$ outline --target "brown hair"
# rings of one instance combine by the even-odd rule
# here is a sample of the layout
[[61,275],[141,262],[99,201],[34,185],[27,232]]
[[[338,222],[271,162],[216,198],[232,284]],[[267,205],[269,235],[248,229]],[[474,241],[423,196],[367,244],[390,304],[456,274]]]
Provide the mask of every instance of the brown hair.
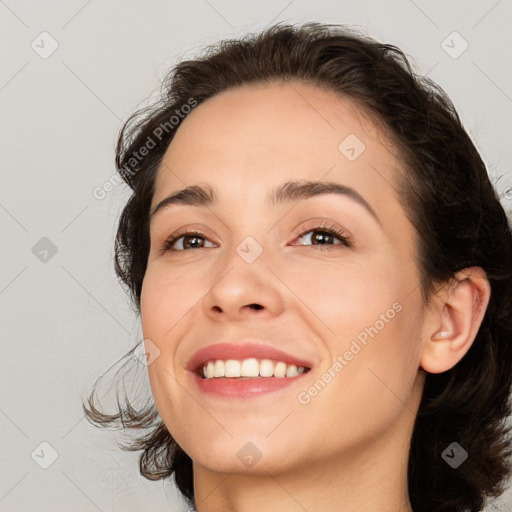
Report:
[[[485,270],[492,289],[487,311],[472,347],[457,365],[442,374],[428,374],[413,432],[408,467],[409,498],[415,512],[481,511],[488,497],[499,497],[511,472],[511,442],[505,420],[511,412],[510,393],[512,382],[512,232],[505,212],[487,174],[486,167],[446,93],[433,80],[415,74],[404,53],[393,45],[380,43],[346,26],[309,23],[299,26],[277,24],[260,33],[222,42],[207,48],[201,57],[179,63],[164,80],[160,102],[134,113],[121,129],[117,145],[116,164],[119,172],[133,192],[120,217],[115,247],[116,273],[129,290],[136,312],[140,314],[140,296],[149,250],[149,211],[159,164],[183,117],[176,115],[175,126],[170,127],[170,117],[186,110],[185,105],[199,104],[226,89],[253,83],[299,80],[328,89],[354,100],[361,109],[372,114],[389,134],[407,172],[397,177],[400,200],[418,235],[417,252],[423,298],[427,304],[438,285],[452,278],[461,269],[478,265]],[[153,481],[173,475],[181,492],[194,505],[192,461],[169,434],[153,403],[135,410],[127,399],[112,416],[101,412],[95,407],[96,384],[84,409],[89,420],[99,426],[150,430],[122,448],[141,452],[140,473]],[[470,456],[455,470],[442,459],[443,451],[456,440]],[[158,143],[142,159],[133,156],[150,138]]]

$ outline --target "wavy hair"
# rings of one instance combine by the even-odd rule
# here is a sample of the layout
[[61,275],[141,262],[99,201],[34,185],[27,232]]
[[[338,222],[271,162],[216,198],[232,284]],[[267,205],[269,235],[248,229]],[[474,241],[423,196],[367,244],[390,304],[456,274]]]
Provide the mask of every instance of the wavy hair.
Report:
[[[505,422],[511,413],[512,359],[512,233],[509,221],[477,149],[464,128],[450,98],[435,82],[414,72],[405,54],[396,46],[381,43],[348,26],[307,23],[302,25],[276,24],[259,33],[223,41],[207,47],[199,57],[178,63],[164,79],[158,101],[134,113],[121,128],[116,149],[116,168],[133,192],[120,216],[115,243],[115,272],[128,291],[135,311],[140,315],[140,295],[150,247],[149,216],[155,180],[162,158],[187,111],[224,90],[250,84],[299,81],[333,91],[351,99],[380,124],[406,171],[397,176],[399,199],[417,234],[417,258],[423,299],[427,304],[439,285],[453,278],[458,271],[475,265],[484,268],[491,287],[491,297],[479,331],[469,351],[453,368],[440,374],[428,374],[413,431],[408,464],[408,492],[414,512],[482,511],[487,499],[500,496],[512,472],[510,426]],[[152,402],[135,409],[126,396],[120,401],[118,389],[116,414],[107,414],[97,409],[96,382],[84,408],[88,420],[98,426],[135,430],[137,436],[122,449],[142,452],[139,459],[140,473],[151,481],[173,476],[181,493],[194,506],[192,461],[170,435]],[[455,470],[442,459],[442,452],[456,440],[470,456]],[[155,146],[142,157],[139,150],[151,140]]]

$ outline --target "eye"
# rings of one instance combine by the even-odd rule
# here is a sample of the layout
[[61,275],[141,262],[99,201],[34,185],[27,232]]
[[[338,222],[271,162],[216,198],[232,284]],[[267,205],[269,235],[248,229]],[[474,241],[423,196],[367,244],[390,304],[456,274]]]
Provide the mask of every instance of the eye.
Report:
[[[348,247],[352,246],[350,236],[335,226],[325,223],[296,233],[299,239],[308,235],[312,246],[320,246],[320,250],[327,250],[328,246],[341,245]],[[180,252],[187,250],[214,247],[215,245],[207,239],[205,233],[197,230],[195,231],[189,231],[179,232],[172,235],[164,241],[161,247],[162,254],[170,250]],[[308,245],[310,244],[299,243],[294,245]],[[336,239],[340,243],[335,243]],[[325,249],[321,246],[327,246]],[[210,246],[205,245],[207,242]]]
[[[304,238],[308,234],[308,240],[311,242],[312,246],[320,246],[321,250],[330,249],[328,246],[339,245],[343,245],[347,247],[352,247],[350,236],[335,226],[325,223],[311,228],[310,228],[305,231],[301,231],[296,233],[299,239]],[[308,245],[310,244],[299,243],[298,245]],[[339,243],[333,241],[337,239]],[[325,249],[321,246],[327,246]]]
[[[163,253],[169,250],[178,251],[183,251],[187,249],[199,249],[205,247],[204,243],[207,241],[206,236],[203,232],[197,231],[187,231],[180,233],[176,233],[164,241],[161,248]],[[173,247],[177,244],[179,248]]]

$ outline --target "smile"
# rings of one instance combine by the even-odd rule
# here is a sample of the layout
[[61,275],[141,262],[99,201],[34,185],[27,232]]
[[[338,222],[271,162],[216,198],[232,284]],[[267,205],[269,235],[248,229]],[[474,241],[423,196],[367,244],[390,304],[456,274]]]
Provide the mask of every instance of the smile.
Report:
[[306,374],[312,369],[313,363],[256,340],[241,340],[236,343],[215,343],[202,348],[195,353],[188,361],[186,367],[193,386],[210,396],[215,395],[219,397],[233,399],[249,399],[280,390],[300,380],[304,379]]
[[202,368],[202,375],[204,379],[225,378],[273,378],[288,378],[295,377],[305,372],[309,371],[309,368],[302,366],[298,367],[293,364],[288,364],[282,361],[275,361],[268,359],[263,359],[249,358],[241,361],[232,359],[208,361]]

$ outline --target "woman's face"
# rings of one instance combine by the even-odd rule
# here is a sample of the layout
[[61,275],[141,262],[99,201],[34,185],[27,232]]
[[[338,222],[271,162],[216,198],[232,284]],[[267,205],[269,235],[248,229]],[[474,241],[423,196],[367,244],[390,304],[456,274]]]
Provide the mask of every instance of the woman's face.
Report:
[[[303,83],[254,86],[229,90],[196,107],[182,123],[166,153],[156,179],[152,210],[168,197],[187,187],[201,187],[205,193],[185,192],[156,211],[150,223],[151,247],[141,297],[142,327],[150,362],[148,372],[156,405],[170,433],[194,461],[195,465],[226,472],[269,471],[273,474],[318,463],[324,467],[388,444],[395,452],[411,431],[425,376],[419,368],[423,306],[415,257],[415,233],[399,202],[394,188],[398,164],[390,152],[383,132],[348,99]],[[176,237],[164,253],[162,246],[175,233]],[[206,366],[209,378],[198,375]],[[216,200],[205,201],[211,191]]]

